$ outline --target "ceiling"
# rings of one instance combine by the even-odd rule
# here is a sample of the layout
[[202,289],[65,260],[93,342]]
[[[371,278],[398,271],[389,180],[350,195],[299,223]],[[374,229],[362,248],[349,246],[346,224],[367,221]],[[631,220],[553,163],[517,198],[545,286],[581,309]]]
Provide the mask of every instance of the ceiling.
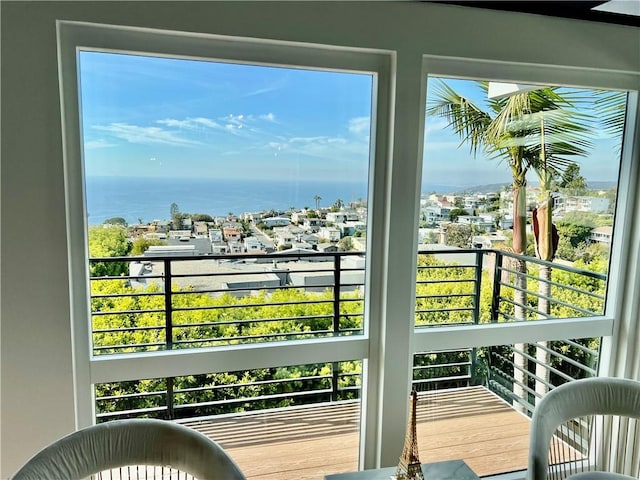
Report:
[[[551,16],[634,26],[640,26],[640,0],[617,0],[613,2],[605,1],[555,0],[522,1],[478,0],[427,0],[436,3],[441,3],[488,9],[529,13]],[[615,11],[604,11],[600,9],[612,9]],[[616,10],[621,10],[625,13],[617,13]],[[594,6],[599,8],[594,10]]]

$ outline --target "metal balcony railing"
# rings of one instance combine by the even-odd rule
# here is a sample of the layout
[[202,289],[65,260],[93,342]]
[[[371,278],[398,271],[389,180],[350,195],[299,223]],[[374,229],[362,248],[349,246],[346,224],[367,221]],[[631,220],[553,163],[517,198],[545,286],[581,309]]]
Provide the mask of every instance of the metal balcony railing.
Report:
[[94,354],[116,353],[219,345],[357,334],[362,332],[364,271],[362,254],[344,253],[306,254],[237,255],[189,257],[123,257],[90,259],[90,265],[117,265],[120,275],[105,275],[90,278],[93,329]]
[[[94,349],[95,355],[259,342],[362,334],[364,318],[364,253],[340,253],[206,256],[202,257],[127,257],[90,259],[91,272],[109,272],[90,278]],[[512,321],[540,318],[564,318],[599,315],[603,312],[606,275],[494,250],[465,249],[419,252],[416,285],[416,328]],[[336,362],[328,364],[186,377],[173,377],[96,385],[96,408],[98,420],[137,416],[184,418],[359,398],[361,369],[359,362]],[[414,357],[414,385],[417,391],[482,385],[529,412],[536,401],[535,382],[546,382],[549,388],[569,380],[596,374],[599,338],[534,345],[417,353]],[[543,379],[536,377],[536,348],[547,348],[550,361]],[[539,266],[552,268],[547,279],[538,275]],[[515,355],[526,358],[524,367],[513,359]],[[544,312],[538,304],[541,298],[549,304]],[[516,318],[516,308],[523,312],[526,318]],[[513,394],[517,385],[524,394]],[[522,377],[514,373],[524,369]]]

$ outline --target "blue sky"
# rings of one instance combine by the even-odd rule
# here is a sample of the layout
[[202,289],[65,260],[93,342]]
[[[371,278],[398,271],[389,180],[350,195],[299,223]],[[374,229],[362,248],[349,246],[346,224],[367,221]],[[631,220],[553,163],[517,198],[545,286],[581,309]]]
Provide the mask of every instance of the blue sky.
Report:
[[[469,153],[469,146],[461,143],[459,138],[451,133],[444,119],[428,116],[425,121],[423,182],[451,185],[469,186],[502,182],[512,182],[508,166],[499,160],[489,159],[480,152],[475,157]],[[581,169],[581,175],[592,181],[617,181],[619,161],[619,151],[617,147],[619,141],[599,132],[593,142],[594,147],[588,157],[575,158]],[[481,108],[485,107],[483,91],[471,80],[445,79],[447,83],[458,93],[472,100]],[[537,184],[537,179],[533,173],[527,177],[530,184]],[[433,78],[429,82],[437,82],[442,80]]]
[[294,173],[316,179],[366,181],[368,164],[372,79],[370,75],[326,72],[89,52],[80,52],[82,113],[86,171],[89,175],[164,176],[235,178],[280,178]]
[[[372,80],[371,75],[231,64],[92,52],[80,52],[82,111],[86,174],[93,175],[188,177],[302,179],[367,182]],[[424,149],[425,159],[423,183],[467,186],[510,181],[506,165],[480,156],[473,158],[441,119],[427,118]],[[583,176],[592,180],[615,180],[617,173],[616,151],[610,140],[601,139],[590,157],[580,161]],[[470,81],[453,81],[454,88],[481,102],[480,94]]]

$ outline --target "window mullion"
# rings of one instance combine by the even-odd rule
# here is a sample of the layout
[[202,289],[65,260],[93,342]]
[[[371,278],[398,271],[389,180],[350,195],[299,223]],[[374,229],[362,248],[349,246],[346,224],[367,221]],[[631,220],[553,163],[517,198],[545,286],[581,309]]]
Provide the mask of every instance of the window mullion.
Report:
[[[412,336],[414,320],[416,254],[417,243],[416,239],[422,159],[422,141],[424,121],[424,86],[421,57],[407,54],[398,56],[396,67],[395,101],[392,160],[386,173],[388,191],[386,196],[388,209],[386,257],[384,261],[387,273],[384,290],[384,307],[381,320],[381,334],[378,342],[372,342],[370,358],[379,360],[378,410],[367,418],[367,426],[376,425],[376,444],[377,458],[365,457],[363,468],[396,465],[404,441],[412,360]],[[371,433],[367,431],[367,440],[371,439]]]

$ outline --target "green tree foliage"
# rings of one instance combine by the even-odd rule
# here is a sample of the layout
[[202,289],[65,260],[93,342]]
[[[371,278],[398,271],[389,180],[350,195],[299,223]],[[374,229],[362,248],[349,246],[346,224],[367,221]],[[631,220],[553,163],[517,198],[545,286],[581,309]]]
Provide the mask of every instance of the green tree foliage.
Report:
[[158,246],[167,245],[166,241],[155,239],[148,239],[140,237],[133,241],[132,246],[130,253],[131,256],[138,256],[142,255],[147,251],[150,246]]
[[212,218],[211,215],[202,213],[197,213],[195,214],[190,215],[191,219],[195,222],[203,221],[204,222],[214,222],[213,216]]
[[337,244],[341,252],[342,251],[351,251],[355,249],[354,245],[353,240],[351,236],[346,236],[341,239],[340,240]]
[[[131,245],[128,241],[125,229],[118,226],[94,226],[89,228],[88,233],[88,238],[89,256],[93,258],[126,256],[131,251]],[[128,274],[128,264],[124,262],[100,262],[91,264],[90,271],[91,276],[119,276]]]
[[573,195],[581,195],[587,192],[587,183],[585,178],[580,175],[580,166],[576,163],[571,163],[562,174],[559,184],[559,187],[567,190],[567,192]]
[[127,224],[126,220],[122,217],[113,217],[106,219],[103,223],[103,224],[108,225],[114,225],[127,226]]
[[594,227],[589,225],[581,225],[573,222],[569,222],[565,219],[557,221],[557,226],[560,237],[567,240],[574,249],[587,241]]
[[172,203],[170,207],[170,211],[172,226],[173,230],[178,230],[182,229],[182,220],[187,216],[180,212],[179,207],[176,203]]
[[469,215],[469,213],[465,209],[456,207],[457,208],[452,209],[449,214],[449,220],[452,222],[456,222],[459,216]]
[[471,244],[471,239],[474,233],[472,226],[464,224],[451,223],[446,226],[447,241],[447,245],[455,246],[462,248],[469,248]]
[[[416,296],[416,325],[433,324],[465,324],[474,323],[473,314],[476,270],[472,254],[469,255],[470,263],[463,266],[444,262],[437,259],[432,255],[425,254],[419,256],[418,261]],[[483,271],[481,275],[481,282],[482,288],[479,303],[480,322],[489,321],[490,317],[489,307],[491,303],[491,280],[487,272]]]

